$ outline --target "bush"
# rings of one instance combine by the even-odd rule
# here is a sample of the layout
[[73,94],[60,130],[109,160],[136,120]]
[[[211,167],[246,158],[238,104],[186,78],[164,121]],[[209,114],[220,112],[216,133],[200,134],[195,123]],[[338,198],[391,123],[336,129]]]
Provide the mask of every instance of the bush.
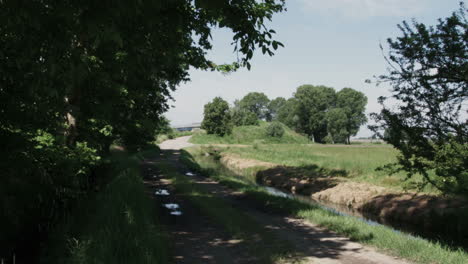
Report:
[[272,122],[266,129],[266,134],[271,137],[275,137],[280,138],[284,135],[284,129],[281,123],[277,122]]
[[324,143],[327,144],[334,144],[334,142],[333,138],[329,133],[324,139]]

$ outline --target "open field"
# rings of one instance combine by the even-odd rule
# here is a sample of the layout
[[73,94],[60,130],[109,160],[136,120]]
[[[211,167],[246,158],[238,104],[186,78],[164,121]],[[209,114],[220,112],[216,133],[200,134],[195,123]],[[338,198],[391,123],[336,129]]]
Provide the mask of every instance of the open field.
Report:
[[370,225],[353,217],[342,216],[323,209],[322,208],[291,199],[274,196],[269,194],[259,187],[253,184],[242,175],[237,175],[223,166],[211,156],[206,156],[200,148],[195,147],[187,149],[187,152],[183,152],[182,161],[193,169],[207,175],[225,185],[247,195],[253,204],[257,203],[272,213],[285,213],[297,217],[302,218],[336,232],[349,237],[354,240],[377,248],[384,252],[410,260],[416,263],[465,263],[468,259],[468,254],[461,249],[455,250],[436,242],[432,242],[416,237],[411,236],[400,232],[396,232],[387,227],[378,225]]
[[[259,145],[241,148],[231,147],[222,149],[223,153],[236,155],[242,158],[251,159],[287,166],[302,168],[306,171],[308,166],[314,165],[327,170],[337,170],[342,171],[341,176],[348,180],[362,182],[366,182],[377,185],[401,190],[408,189],[415,189],[417,184],[421,183],[421,177],[416,175],[411,180],[405,181],[406,175],[402,173],[391,175],[388,172],[376,170],[377,168],[396,161],[397,151],[389,145],[385,144],[341,145],[332,145],[310,144],[306,145],[296,144],[271,144],[267,145]],[[437,190],[427,185],[423,190],[424,192],[437,193]]]

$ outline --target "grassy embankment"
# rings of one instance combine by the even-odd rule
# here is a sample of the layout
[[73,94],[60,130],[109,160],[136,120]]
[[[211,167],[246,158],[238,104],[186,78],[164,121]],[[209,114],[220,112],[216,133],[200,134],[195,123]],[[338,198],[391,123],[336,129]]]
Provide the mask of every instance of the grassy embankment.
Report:
[[41,263],[162,263],[168,263],[168,242],[164,232],[158,224],[158,214],[156,205],[147,194],[140,173],[139,163],[145,155],[154,154],[159,150],[153,149],[134,155],[129,155],[122,152],[114,154],[110,160],[109,181],[103,189],[79,204],[78,208],[56,229],[49,240]]
[[203,214],[208,216],[218,224],[222,226],[236,239],[248,249],[248,253],[251,259],[255,259],[255,263],[282,263],[283,260],[294,261],[299,261],[299,257],[294,253],[294,249],[286,242],[276,237],[269,231],[241,210],[235,208],[227,202],[214,195],[211,191],[207,190],[201,186],[194,184],[192,180],[181,174],[169,163],[165,162],[157,165],[157,169],[160,170],[171,179],[172,184],[178,195],[192,202]]
[[269,123],[261,121],[259,126],[248,126],[234,127],[232,134],[221,137],[214,135],[209,135],[201,131],[194,134],[190,141],[195,144],[305,144],[312,143],[307,138],[293,131],[287,127],[283,125],[285,132],[282,138],[278,138],[270,137],[266,135],[266,128],[269,124]]
[[[403,172],[391,175],[384,171],[376,171],[377,168],[396,161],[397,151],[391,146],[387,144],[381,144],[362,143],[354,145],[333,145],[313,144],[306,138],[285,127],[285,135],[281,138],[272,138],[267,136],[265,130],[268,123],[262,122],[260,126],[247,126],[234,128],[233,135],[222,137],[200,133],[194,134],[191,140],[192,143],[201,144],[246,144],[252,146],[240,148],[235,146],[221,149],[223,153],[233,154],[242,158],[252,159],[303,169],[304,174],[307,174],[307,167],[312,165],[329,170],[343,170],[347,176],[341,180],[365,182],[394,189],[400,191],[404,189],[416,189],[418,184],[422,182],[421,176],[415,175],[412,179],[405,181],[406,176]],[[437,193],[437,189],[426,185],[422,191],[430,193]],[[302,170],[295,170],[296,173]]]
[[199,171],[218,181],[222,184],[247,194],[252,203],[257,203],[267,210],[273,212],[281,212],[301,218],[339,233],[361,243],[373,246],[384,252],[413,261],[417,263],[452,263],[456,264],[467,263],[468,259],[468,253],[460,249],[456,250],[451,249],[436,242],[431,242],[423,239],[410,236],[400,232],[396,232],[384,226],[370,225],[353,217],[340,216],[318,207],[295,200],[279,197],[272,196],[259,187],[248,181],[245,177],[236,175],[224,167],[210,156],[205,156],[203,151],[200,147],[189,148],[189,149],[183,153],[182,161],[194,170]]

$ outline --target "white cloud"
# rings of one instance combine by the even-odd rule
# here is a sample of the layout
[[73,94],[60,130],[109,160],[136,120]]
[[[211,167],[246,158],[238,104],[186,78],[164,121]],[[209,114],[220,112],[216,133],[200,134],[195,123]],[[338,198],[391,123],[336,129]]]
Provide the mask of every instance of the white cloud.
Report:
[[322,13],[358,18],[363,18],[385,16],[389,17],[412,16],[420,13],[427,7],[427,0],[352,0],[299,0],[310,10],[318,11]]

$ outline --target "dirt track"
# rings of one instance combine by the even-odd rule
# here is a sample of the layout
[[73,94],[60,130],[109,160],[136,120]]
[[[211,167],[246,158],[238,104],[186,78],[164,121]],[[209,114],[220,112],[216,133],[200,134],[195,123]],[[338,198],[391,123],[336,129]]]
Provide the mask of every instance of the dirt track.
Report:
[[[302,263],[351,263],[368,264],[372,263],[387,264],[398,264],[407,262],[378,252],[374,249],[351,241],[334,233],[302,220],[280,215],[267,214],[258,208],[254,208],[248,200],[238,199],[235,192],[207,178],[200,176],[190,177],[196,184],[233,206],[242,210],[268,229],[272,230],[277,236],[290,242],[304,259]],[[245,255],[246,250],[241,243],[237,243],[223,228],[212,223],[207,217],[202,215],[182,197],[175,197],[177,203],[186,209],[183,216],[167,226],[174,241],[174,263],[255,263],[254,257]],[[178,160],[178,151],[182,148],[192,146],[188,141],[190,137],[183,137],[163,142],[160,146],[164,153],[166,159],[181,170],[185,170]],[[146,183],[152,186],[164,184],[166,188],[172,189],[167,181],[162,180],[158,183],[150,181]],[[154,163],[162,158],[155,158]]]

